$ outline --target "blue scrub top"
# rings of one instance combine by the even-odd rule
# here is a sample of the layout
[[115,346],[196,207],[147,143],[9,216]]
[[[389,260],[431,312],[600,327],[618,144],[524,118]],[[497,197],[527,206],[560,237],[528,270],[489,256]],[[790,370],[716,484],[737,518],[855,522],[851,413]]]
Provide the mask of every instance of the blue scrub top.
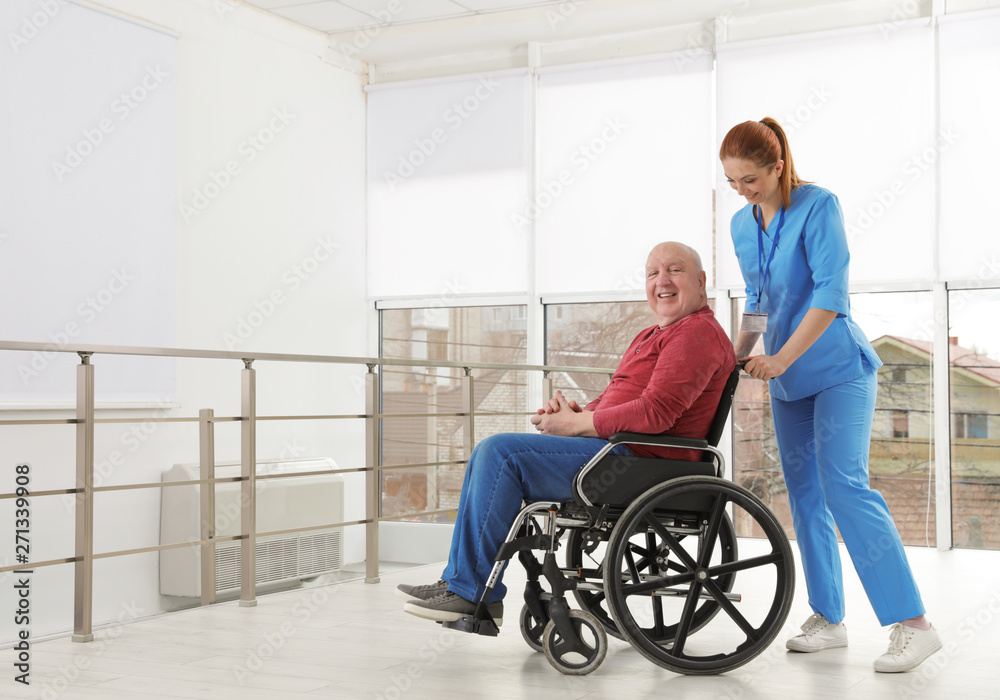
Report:
[[[778,237],[778,243],[760,302],[760,311],[768,314],[768,330],[763,336],[766,353],[771,356],[777,353],[797,328],[809,308],[819,308],[834,311],[839,315],[816,342],[780,376],[769,382],[772,397],[787,401],[801,399],[833,386],[856,379],[882,364],[864,333],[851,317],[848,290],[849,254],[842,212],[836,196],[822,187],[806,183],[793,190]],[[760,280],[757,226],[750,204],[733,216],[730,230],[747,289],[746,311],[754,311],[757,305]],[[772,237],[779,219],[776,215],[763,235],[765,263],[773,243]]]

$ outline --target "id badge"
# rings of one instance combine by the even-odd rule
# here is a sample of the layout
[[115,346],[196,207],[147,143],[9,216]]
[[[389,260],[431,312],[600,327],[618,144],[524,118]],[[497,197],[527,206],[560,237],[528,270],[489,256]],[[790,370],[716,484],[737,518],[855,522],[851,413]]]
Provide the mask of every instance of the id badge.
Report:
[[767,329],[767,313],[744,312],[741,324],[741,332],[754,333],[766,333]]

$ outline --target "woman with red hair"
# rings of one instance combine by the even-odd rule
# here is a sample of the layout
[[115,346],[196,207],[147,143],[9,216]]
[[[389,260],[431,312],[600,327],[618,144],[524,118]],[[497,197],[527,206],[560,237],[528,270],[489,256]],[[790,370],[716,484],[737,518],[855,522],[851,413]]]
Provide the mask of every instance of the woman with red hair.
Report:
[[737,358],[747,358],[763,334],[765,354],[749,357],[745,372],[769,383],[773,420],[813,615],[785,645],[792,651],[813,652],[847,645],[842,574],[835,525],[839,530],[880,624],[893,625],[889,650],[875,661],[876,672],[908,672],[941,648],[940,637],[928,621],[897,530],[882,495],[869,486],[868,457],[880,359],[851,315],[848,293],[849,254],[842,213],[836,195],[797,176],[784,131],[774,119],[765,120],[744,122],[730,129],[719,152],[727,182],[748,204],[732,218],[731,233],[748,294],[743,323],[735,345]]

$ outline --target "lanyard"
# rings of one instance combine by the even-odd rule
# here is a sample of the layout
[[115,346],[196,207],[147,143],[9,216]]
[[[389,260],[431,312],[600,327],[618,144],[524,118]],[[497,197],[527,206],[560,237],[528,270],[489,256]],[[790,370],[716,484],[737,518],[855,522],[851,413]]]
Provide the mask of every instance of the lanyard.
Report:
[[758,227],[758,257],[760,288],[758,290],[758,296],[756,310],[759,311],[760,300],[763,295],[766,281],[779,238],[785,210],[782,206],[779,211],[777,226],[774,229],[773,243],[765,267],[763,261],[763,232],[762,221],[763,215],[762,208],[758,208],[758,215],[757,219]]

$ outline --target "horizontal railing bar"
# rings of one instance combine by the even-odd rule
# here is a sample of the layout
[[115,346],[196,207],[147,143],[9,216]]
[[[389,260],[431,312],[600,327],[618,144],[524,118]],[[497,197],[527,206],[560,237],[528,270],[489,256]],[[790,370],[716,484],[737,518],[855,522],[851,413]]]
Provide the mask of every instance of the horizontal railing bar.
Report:
[[384,413],[376,414],[375,418],[403,418],[426,417],[464,417],[466,414],[462,412],[447,412],[445,413]]
[[17,420],[4,420],[0,421],[0,426],[7,425],[37,425],[68,424],[73,424],[78,423],[76,419],[21,419]]
[[[97,492],[117,491],[148,488],[157,488],[214,483],[222,483],[239,482],[245,480],[241,475],[232,477],[216,477],[212,479],[185,480],[181,481],[157,482],[94,487],[92,491]],[[278,474],[260,474],[256,476],[257,480],[285,478],[300,476],[317,476],[368,471],[368,467],[357,467],[332,470],[284,473]],[[31,498],[53,495],[66,495],[79,493],[81,489],[64,489],[32,492],[24,497]],[[20,497],[15,493],[0,494],[0,500]],[[447,462],[442,464],[463,463],[465,462]]]
[[310,526],[280,530],[255,533],[258,540],[263,537],[274,536],[278,535],[317,530],[356,525],[368,524],[369,520],[364,520],[350,521],[325,525]]
[[408,513],[392,516],[385,516],[379,517],[378,521],[388,521],[401,519],[405,518],[420,517],[431,515],[443,514],[448,513],[457,512],[458,508],[452,508],[430,511],[426,511],[414,513]]
[[[302,476],[318,476],[348,473],[364,472],[370,469],[367,467],[356,467],[352,468],[344,468],[333,470],[329,470],[306,472],[294,472],[274,474],[256,474],[256,480],[275,479]],[[238,480],[242,480],[241,476]]]
[[[244,535],[234,535],[232,536],[216,537],[209,540],[195,540],[178,543],[167,544],[135,549],[101,553],[92,555],[94,559],[107,558],[160,551],[164,550],[242,540]],[[277,531],[254,533],[258,539],[262,537],[306,531],[324,529],[361,524],[367,524],[368,520],[358,520],[326,525],[310,526]],[[67,561],[75,561],[71,559]]]
[[447,461],[427,463],[395,465],[384,465],[377,468],[378,471],[412,468],[437,466],[454,465],[466,464],[468,460],[455,460],[451,461]]
[[[339,419],[363,419],[369,417],[364,414],[331,414],[327,415],[304,415],[282,416],[257,416],[256,421],[275,420],[316,420]],[[236,420],[241,420],[238,416]]]
[[[191,485],[197,485],[208,482],[206,480],[186,480],[182,481],[156,482],[110,486],[93,487],[95,493],[100,492],[130,490],[132,489],[155,488]],[[213,479],[214,483],[233,482],[241,481],[243,477],[218,477]]]
[[137,554],[194,546],[241,540],[244,537],[241,535],[217,537],[210,540],[196,540],[164,545],[158,545],[144,548],[92,554],[93,559],[109,558]]
[[536,415],[536,412],[525,412],[523,411],[519,412],[515,411],[501,412],[490,412],[476,411],[474,415],[478,417],[483,416],[529,416]]
[[[97,424],[143,423],[169,423],[173,422],[177,423],[186,422],[198,423],[203,422],[238,422],[242,420],[242,417],[218,417],[206,418],[197,416],[183,417],[149,417],[137,416],[128,418],[95,418],[93,422]],[[78,422],[74,420],[71,422]]]
[[31,570],[48,566],[68,563],[72,563],[78,561],[78,557],[69,557],[67,558],[57,559],[40,562],[31,562],[4,567],[0,568],[0,573],[18,570]]
[[0,341],[0,350],[98,354],[180,358],[278,361],[332,364],[372,365],[416,367],[448,367],[478,369],[511,369],[541,371],[569,371],[581,373],[610,373],[615,370],[587,367],[566,367],[543,365],[528,365],[504,363],[482,363],[419,359],[381,358],[247,352],[174,348],[139,347],[114,345],[62,344],[15,341]]
[[[25,498],[31,498],[54,495],[64,495],[77,493],[79,489],[74,488],[70,489],[61,489],[42,491],[30,492]],[[4,493],[0,495],[0,500],[4,499],[17,498],[21,497],[14,493]]]

